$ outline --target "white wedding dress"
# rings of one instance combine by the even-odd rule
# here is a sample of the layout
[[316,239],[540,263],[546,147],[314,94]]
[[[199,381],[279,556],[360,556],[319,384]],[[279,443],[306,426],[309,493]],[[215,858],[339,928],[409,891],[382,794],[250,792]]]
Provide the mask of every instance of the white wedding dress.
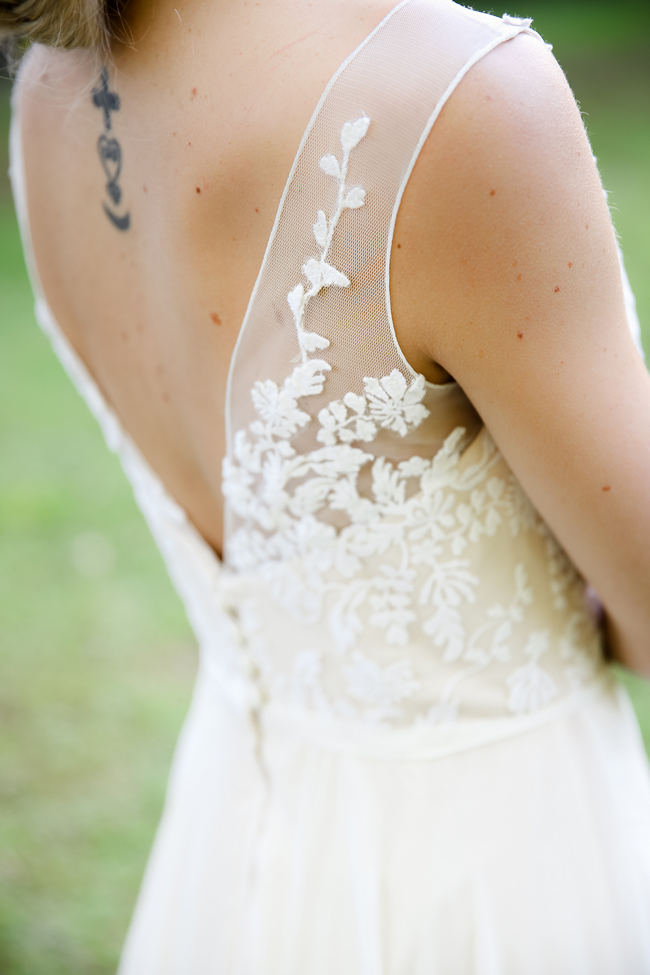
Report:
[[[231,363],[226,398],[228,449],[223,471],[226,523],[224,561],[220,561],[145,462],[52,317],[39,285],[30,250],[17,111],[12,123],[12,180],[40,323],[120,460],[185,605],[200,646],[199,677],[171,770],[166,803],[121,961],[120,975],[646,975],[650,972],[650,774],[637,722],[628,697],[603,659],[600,637],[585,605],[584,582],[527,498],[459,385],[433,385],[412,369],[397,345],[390,312],[388,261],[396,215],[406,182],[437,115],[467,70],[495,46],[530,28],[529,21],[478,14],[446,0],[403,0],[354,51],[328,82],[299,145]],[[632,297],[622,268],[632,329],[637,330]]]

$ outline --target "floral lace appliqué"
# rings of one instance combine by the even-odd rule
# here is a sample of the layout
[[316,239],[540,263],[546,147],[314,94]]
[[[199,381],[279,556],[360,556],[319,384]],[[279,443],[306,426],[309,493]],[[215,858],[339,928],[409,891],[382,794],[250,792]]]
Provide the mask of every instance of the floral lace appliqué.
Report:
[[[562,658],[576,686],[592,672],[579,645],[585,638],[583,615],[575,608],[580,586],[575,571],[534,510],[486,431],[471,463],[460,463],[469,444],[465,429],[457,426],[432,458],[413,456],[397,463],[366,448],[383,431],[403,438],[427,417],[424,376],[406,377],[398,368],[381,377],[363,376],[362,386],[310,413],[309,398],[323,393],[331,365],[323,356],[331,341],[312,326],[310,303],[325,288],[349,288],[351,279],[328,259],[333,237],[343,211],[364,207],[367,193],[362,186],[346,184],[351,154],[368,132],[370,119],[366,115],[344,124],[340,133],[341,159],[330,153],[320,158],[320,170],[337,183],[336,205],[330,217],[320,208],[312,227],[317,251],[302,264],[303,279],[287,293],[301,358],[281,384],[268,379],[255,382],[250,393],[257,418],[234,435],[232,454],[223,461],[223,492],[238,524],[227,540],[228,561],[236,571],[254,572],[267,581],[274,600],[301,624],[327,627],[329,650],[306,648],[296,654],[290,671],[269,678],[276,694],[318,710],[357,716],[372,722],[403,722],[410,701],[421,689],[423,676],[408,657],[411,641],[425,644],[431,667],[444,673],[436,703],[416,717],[427,724],[456,719],[463,686],[491,667],[499,670],[505,711],[520,713],[543,707],[559,693],[556,678],[541,666],[556,638],[555,660]],[[488,568],[477,561],[478,545],[503,535],[511,539],[538,538],[537,559],[544,558],[545,599],[558,615],[554,631],[526,624],[537,595],[529,583],[525,561],[513,560],[511,580],[486,599]],[[361,646],[368,633],[376,634],[377,647],[403,649],[373,660]],[[313,426],[313,449],[295,449],[293,438]]]

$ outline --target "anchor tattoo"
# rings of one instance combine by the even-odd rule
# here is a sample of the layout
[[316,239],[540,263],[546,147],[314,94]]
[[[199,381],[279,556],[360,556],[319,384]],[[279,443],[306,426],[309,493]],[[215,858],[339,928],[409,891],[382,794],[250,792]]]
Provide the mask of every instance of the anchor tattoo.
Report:
[[[119,94],[109,90],[107,67],[103,66],[101,73],[99,86],[92,89],[92,100],[94,105],[102,110],[104,117],[105,132],[100,135],[97,142],[98,155],[106,177],[106,190],[114,207],[120,204],[122,194],[118,181],[122,166],[122,151],[118,140],[112,135],[107,135],[112,126],[111,113],[119,110],[120,106]],[[103,202],[103,208],[107,216],[117,229],[124,231],[130,228],[130,213],[120,215],[110,206]]]

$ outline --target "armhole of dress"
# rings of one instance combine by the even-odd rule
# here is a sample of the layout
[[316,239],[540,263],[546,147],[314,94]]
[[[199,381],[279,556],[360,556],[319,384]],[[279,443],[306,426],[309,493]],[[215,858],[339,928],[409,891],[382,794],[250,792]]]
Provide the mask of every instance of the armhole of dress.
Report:
[[635,344],[645,364],[646,361],[645,349],[643,345],[640,322],[637,313],[635,296],[631,286],[624,262],[624,256],[618,238],[615,232],[615,243],[619,262],[627,322]]
[[[539,34],[530,27],[531,20],[527,19],[514,23],[503,16],[505,22],[502,33],[498,33],[485,45],[477,50],[463,65],[446,88],[429,116],[416,145],[397,192],[389,227],[384,266],[385,270],[384,290],[385,294],[385,308],[391,336],[397,355],[411,378],[417,377],[418,373],[407,359],[398,341],[393,318],[390,294],[390,261],[396,221],[403,195],[422,148],[443,108],[459,84],[472,67],[498,46],[522,33],[529,33],[539,38],[547,47],[551,47]],[[425,379],[425,386],[432,390],[458,388],[456,379],[446,383],[434,383]]]

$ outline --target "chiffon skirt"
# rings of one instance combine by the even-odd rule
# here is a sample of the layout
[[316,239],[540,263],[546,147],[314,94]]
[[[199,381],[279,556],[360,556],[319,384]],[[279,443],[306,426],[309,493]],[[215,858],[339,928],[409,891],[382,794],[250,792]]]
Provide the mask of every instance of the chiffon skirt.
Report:
[[402,743],[388,730],[368,740],[271,709],[258,727],[215,676],[200,672],[173,763],[164,811],[122,955],[120,975],[650,975],[650,772],[638,726],[628,695],[608,669],[570,705],[511,734],[464,737],[453,728],[437,728],[430,742]]

